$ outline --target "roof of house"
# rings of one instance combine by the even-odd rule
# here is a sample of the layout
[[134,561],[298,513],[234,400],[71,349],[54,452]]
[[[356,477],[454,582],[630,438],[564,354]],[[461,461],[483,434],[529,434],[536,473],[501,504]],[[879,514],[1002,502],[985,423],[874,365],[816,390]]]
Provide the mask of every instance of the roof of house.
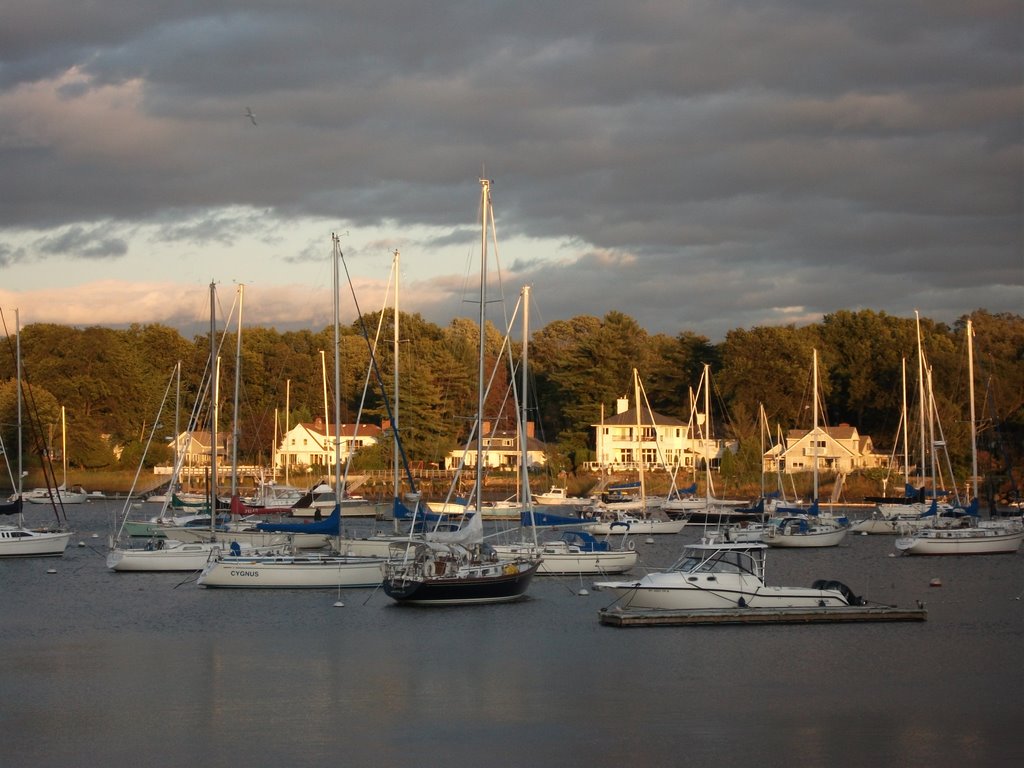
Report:
[[[862,437],[856,428],[847,424],[843,424],[833,427],[819,426],[818,429],[826,434],[834,440],[844,440],[859,439]],[[805,429],[791,429],[787,432],[790,440],[798,440],[809,434],[813,430]]]
[[[515,445],[507,448],[507,451],[518,451],[517,432],[514,430],[495,430],[485,435],[485,443],[489,440],[503,440],[510,439],[516,441]],[[547,444],[534,437],[527,437],[526,447],[529,452],[544,452],[547,448]],[[494,452],[501,452],[502,446],[493,445],[487,446],[485,444],[485,449]],[[469,443],[469,451],[475,452],[477,443],[475,439]],[[451,454],[462,453],[463,448],[458,448],[450,452]]]
[[[338,435],[344,437],[352,437],[356,436],[356,424],[341,424],[339,430],[338,425],[332,424],[328,426],[329,434],[324,428],[323,422],[304,422],[297,425],[303,427],[309,432],[325,436]],[[358,436],[378,437],[383,431],[381,427],[373,424],[362,423],[358,425]]]
[[[685,422],[678,419],[655,412],[646,407],[641,409],[640,422],[641,426],[655,425],[660,426],[687,426]],[[633,426],[637,425],[637,412],[635,406],[613,416],[605,418],[604,422],[590,425],[596,427],[626,425]]]

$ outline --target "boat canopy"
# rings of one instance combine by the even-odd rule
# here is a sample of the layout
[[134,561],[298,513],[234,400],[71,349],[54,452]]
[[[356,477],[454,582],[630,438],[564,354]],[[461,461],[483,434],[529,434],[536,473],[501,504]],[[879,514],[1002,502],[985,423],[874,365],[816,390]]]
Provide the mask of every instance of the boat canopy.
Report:
[[338,535],[341,524],[340,506],[336,504],[331,514],[321,520],[308,523],[281,523],[265,522],[256,524],[256,529],[263,532],[284,533],[304,533],[334,535]]
[[633,481],[624,483],[611,484],[607,486],[606,490],[610,492],[620,491],[639,490],[641,486],[640,481]]

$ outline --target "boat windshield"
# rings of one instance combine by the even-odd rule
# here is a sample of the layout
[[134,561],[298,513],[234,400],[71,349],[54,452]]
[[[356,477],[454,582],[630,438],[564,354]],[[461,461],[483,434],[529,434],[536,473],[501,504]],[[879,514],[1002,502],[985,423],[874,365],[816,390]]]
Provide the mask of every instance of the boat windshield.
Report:
[[747,573],[760,576],[761,570],[758,559],[750,550],[739,550],[721,549],[706,551],[705,550],[684,550],[683,554],[670,570],[688,573]]

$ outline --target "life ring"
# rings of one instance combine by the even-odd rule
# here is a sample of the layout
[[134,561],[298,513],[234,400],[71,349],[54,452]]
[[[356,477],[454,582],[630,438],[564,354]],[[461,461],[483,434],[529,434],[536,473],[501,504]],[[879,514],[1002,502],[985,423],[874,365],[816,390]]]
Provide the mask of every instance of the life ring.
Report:
[[629,540],[626,545],[628,550],[631,551],[635,551],[636,547],[636,545],[635,541],[631,540]]

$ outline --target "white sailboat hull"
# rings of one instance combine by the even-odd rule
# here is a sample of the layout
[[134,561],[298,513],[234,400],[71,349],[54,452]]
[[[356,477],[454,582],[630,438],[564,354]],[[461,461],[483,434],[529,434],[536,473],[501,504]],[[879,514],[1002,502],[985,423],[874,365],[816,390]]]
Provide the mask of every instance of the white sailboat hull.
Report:
[[1019,526],[997,526],[987,527],[980,527],[956,529],[924,529],[917,532],[912,536],[897,539],[895,543],[896,548],[905,554],[916,555],[959,555],[982,554],[1008,554],[1017,552],[1024,538],[1024,529]]
[[628,523],[628,534],[634,535],[677,534],[687,525],[687,520],[662,520],[631,518],[624,518],[620,521],[610,521],[593,523],[583,526],[583,529],[593,534],[619,534],[627,532],[627,528],[621,524]]
[[524,557],[532,558],[539,557],[541,561],[537,571],[537,575],[615,574],[627,572],[636,566],[638,558],[637,552],[630,549],[592,552],[582,551],[575,551],[565,546],[559,546],[559,541],[533,547],[533,545],[492,545],[501,558]]
[[62,556],[72,533],[71,531],[40,531],[28,529],[18,526],[0,526],[0,557],[19,557]]
[[221,556],[209,562],[200,575],[197,583],[206,587],[241,588],[288,588],[371,587],[379,585],[383,578],[384,559],[335,556],[289,556],[267,557]]
[[873,516],[852,524],[851,530],[856,533],[866,533],[874,535],[890,535],[907,536],[918,530],[928,526],[927,518],[914,518]]
[[[214,540],[226,547],[235,542],[257,548],[291,546],[301,549],[319,549],[329,545],[332,537],[321,534],[293,534],[256,531],[216,531],[213,535]],[[180,541],[199,542],[209,541],[211,537],[210,529],[196,528],[167,527],[163,529],[166,536]]]
[[160,540],[163,545],[150,548],[114,548],[107,554],[107,567],[111,570],[119,572],[155,572],[178,571],[199,571],[206,565],[212,555],[223,551],[223,547],[205,542],[183,542],[171,540]]
[[808,548],[837,546],[844,540],[850,528],[843,527],[831,530],[814,531],[799,533],[790,533],[780,532],[775,528],[771,528],[762,534],[762,541],[772,547],[785,548]]

